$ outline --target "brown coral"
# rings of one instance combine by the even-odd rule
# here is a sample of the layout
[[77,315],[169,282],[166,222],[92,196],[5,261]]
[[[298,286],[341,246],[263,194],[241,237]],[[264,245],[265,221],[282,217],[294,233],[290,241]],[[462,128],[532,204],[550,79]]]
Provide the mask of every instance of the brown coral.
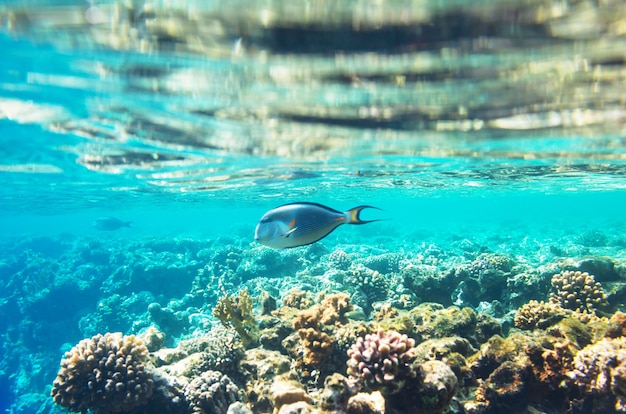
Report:
[[556,292],[551,294],[550,301],[559,304],[564,308],[583,312],[594,313],[597,308],[604,306],[607,302],[606,296],[600,283],[595,281],[595,277],[586,272],[574,271],[565,271],[553,276],[551,282]]
[[518,309],[514,319],[515,326],[522,329],[526,329],[545,328],[557,322],[567,316],[567,312],[557,303],[532,300]]
[[626,314],[621,312],[617,312],[612,316],[609,321],[609,325],[606,333],[606,337],[613,338],[622,337],[626,337]]
[[298,309],[306,309],[312,305],[312,301],[307,296],[307,292],[303,290],[292,289],[283,299],[283,306]]
[[340,293],[326,296],[319,305],[316,305],[309,309],[301,310],[296,316],[293,323],[294,330],[296,329],[304,350],[301,356],[301,361],[306,367],[319,369],[321,364],[330,355],[334,348],[334,343],[332,336],[335,332],[337,327],[347,322],[347,313],[352,310],[352,305],[347,294]]
[[533,392],[529,399],[536,401],[540,401],[544,403],[550,402],[561,411],[565,410],[568,404],[568,389],[569,379],[568,375],[571,368],[574,355],[577,350],[576,346],[570,341],[562,338],[555,338],[553,343],[544,342],[544,346],[534,342],[529,343],[525,348],[525,352],[529,359],[533,374]]
[[146,404],[153,393],[154,383],[152,375],[145,367],[148,350],[141,340],[132,335],[123,337],[121,333],[108,333],[82,340],[67,353],[61,363],[61,368],[54,382],[51,394],[55,402],[73,412],[84,412],[91,410],[99,414],[122,412]]
[[301,360],[307,365],[312,367],[321,365],[325,358],[329,356],[333,349],[333,340],[329,335],[322,331],[318,331],[314,328],[300,328],[298,332],[303,345],[306,350]]
[[339,293],[326,296],[322,301],[320,305],[321,314],[320,319],[320,323],[324,325],[332,325],[339,326],[348,322],[347,314],[353,310],[349,295],[344,293]]

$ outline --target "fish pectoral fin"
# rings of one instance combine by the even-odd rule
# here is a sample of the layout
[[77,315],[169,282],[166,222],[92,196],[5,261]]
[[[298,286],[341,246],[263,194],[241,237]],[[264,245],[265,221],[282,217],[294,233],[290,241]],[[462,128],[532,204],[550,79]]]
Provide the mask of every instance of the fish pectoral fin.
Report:
[[284,234],[283,237],[289,237],[293,232],[297,230],[297,227],[295,227],[291,229]]

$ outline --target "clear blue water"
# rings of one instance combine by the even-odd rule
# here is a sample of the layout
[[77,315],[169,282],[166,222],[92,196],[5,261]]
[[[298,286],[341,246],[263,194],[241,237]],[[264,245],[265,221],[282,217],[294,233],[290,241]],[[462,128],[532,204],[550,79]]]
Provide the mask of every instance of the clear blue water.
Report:
[[[347,245],[411,255],[429,243],[452,249],[456,240],[466,239],[538,266],[558,259],[539,251],[551,245],[565,246],[595,233],[607,238],[607,243],[570,251],[572,259],[596,254],[624,262],[626,239],[626,107],[623,102],[625,37],[566,26],[568,15],[541,23],[526,17],[506,27],[495,24],[489,33],[468,28],[466,34],[433,35],[422,23],[453,8],[451,1],[425,7],[426,18],[395,3],[369,17],[395,28],[395,33],[373,33],[380,44],[367,37],[334,46],[317,26],[330,11],[308,14],[270,13],[279,29],[269,35],[260,9],[239,17],[241,26],[224,24],[238,20],[232,9],[222,4],[187,3],[156,6],[156,21],[174,9],[162,29],[139,17],[133,23],[102,5],[98,19],[88,23],[82,2],[12,2],[0,3],[0,134],[0,266],[0,336],[5,355],[0,363],[0,411],[15,412],[54,412],[51,402],[44,402],[62,351],[94,329],[79,325],[111,291],[95,288],[67,309],[68,317],[53,323],[41,313],[63,314],[64,290],[46,297],[51,279],[29,277],[21,260],[37,257],[42,266],[67,265],[72,246],[100,243],[110,250],[184,239],[213,246],[221,238],[252,250],[254,226],[266,210],[291,201],[314,201],[342,210],[366,203],[385,211],[363,213],[391,220],[364,226],[344,226],[320,242],[329,250]],[[91,227],[94,218],[110,215],[134,222],[131,228],[105,234]],[[481,2],[480,7],[460,9],[470,24],[478,24],[497,3]],[[421,28],[423,38],[398,30],[399,15]],[[349,4],[335,18],[359,15],[360,6]],[[70,267],[55,271],[58,278],[82,278]],[[227,28],[199,29],[202,19]],[[133,329],[111,322],[110,329]],[[41,292],[43,299],[20,297]],[[545,23],[555,34],[543,33]]]

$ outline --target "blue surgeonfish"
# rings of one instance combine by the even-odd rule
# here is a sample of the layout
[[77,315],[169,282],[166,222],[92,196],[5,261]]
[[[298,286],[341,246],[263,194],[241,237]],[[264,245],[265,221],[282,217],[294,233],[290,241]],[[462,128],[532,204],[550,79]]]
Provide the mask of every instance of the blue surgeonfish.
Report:
[[111,231],[119,229],[123,227],[130,227],[132,221],[123,221],[118,219],[114,217],[102,217],[95,219],[92,226],[98,230],[107,231]]
[[307,202],[297,202],[280,206],[269,211],[264,214],[257,225],[255,232],[255,240],[269,247],[276,248],[289,248],[311,244],[316,242],[330,234],[334,229],[343,224],[364,224],[380,220],[360,220],[360,212],[366,208],[379,209],[375,207],[364,205],[355,207],[344,212],[341,212],[320,204]]

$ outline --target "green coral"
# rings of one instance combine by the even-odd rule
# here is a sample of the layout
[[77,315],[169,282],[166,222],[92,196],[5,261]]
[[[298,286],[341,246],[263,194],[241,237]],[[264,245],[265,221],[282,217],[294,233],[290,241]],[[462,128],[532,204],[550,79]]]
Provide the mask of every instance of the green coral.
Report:
[[223,326],[227,328],[233,328],[240,336],[242,343],[245,347],[252,347],[257,345],[259,341],[259,329],[255,318],[253,312],[252,300],[247,289],[239,290],[238,296],[230,295],[224,295],[218,301],[213,311],[213,316],[219,319]]

